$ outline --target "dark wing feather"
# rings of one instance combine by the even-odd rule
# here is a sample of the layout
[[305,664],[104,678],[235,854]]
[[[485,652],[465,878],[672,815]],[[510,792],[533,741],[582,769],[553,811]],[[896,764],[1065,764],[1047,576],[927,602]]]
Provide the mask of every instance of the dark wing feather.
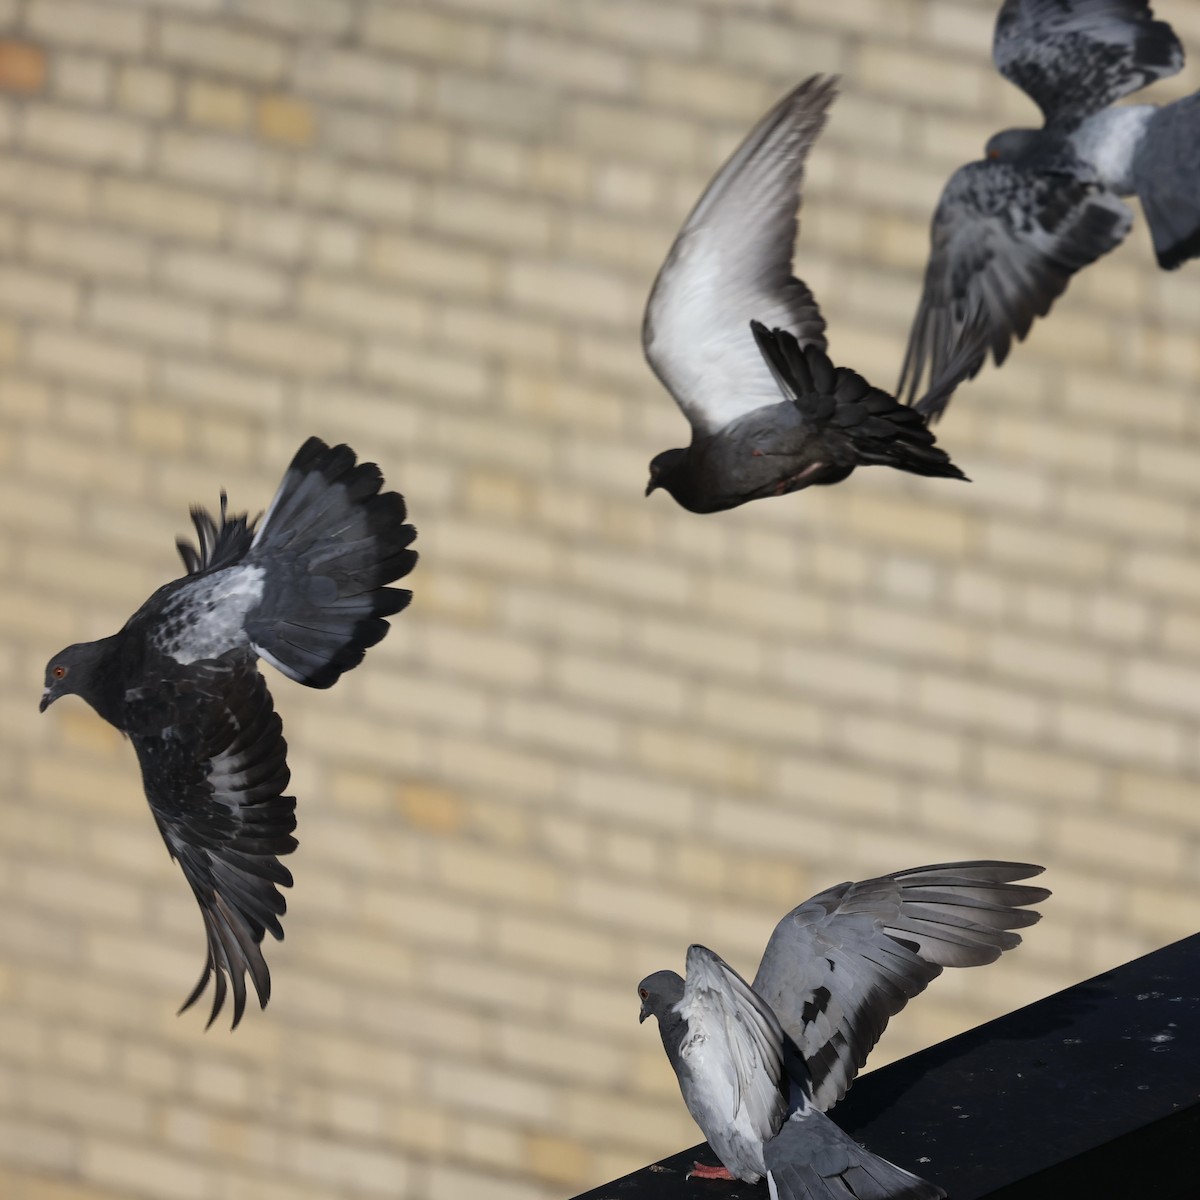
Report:
[[[1116,247],[1128,233],[1132,218],[1129,208],[1097,182],[1066,171],[1042,171],[1006,162],[986,160],[962,166],[948,181],[931,224],[931,248],[922,295],[910,335],[896,393],[913,402],[928,366],[932,384],[917,408],[934,417],[940,414],[952,394],[939,384],[949,375],[974,378],[990,350],[998,367],[1005,360],[1013,338],[1023,340],[1036,316],[1045,316],[1074,273]],[[982,326],[982,334],[973,340],[978,348],[952,369],[972,325]]]
[[[924,476],[966,478],[939,446],[923,415],[872,385],[849,368],[835,367],[822,349],[813,345],[802,348],[793,334],[781,329],[770,331],[755,320],[750,325],[756,342],[782,394],[791,401],[816,436],[824,431],[847,440],[853,451],[855,465],[885,465]],[[947,394],[951,393],[965,365],[962,351],[952,355],[940,387]],[[849,471],[837,470],[814,477],[813,483],[838,482]],[[964,340],[971,348],[978,345],[977,320],[969,324]]]
[[[248,656],[232,654],[224,659],[190,664],[187,677],[166,681],[139,702],[159,713],[158,721],[146,720],[147,731],[131,730],[149,802],[169,852],[180,864],[201,908],[209,947],[204,972],[180,1011],[197,1001],[212,975],[216,978],[210,1025],[223,1007],[228,983],[234,995],[233,1027],[240,1021],[246,1002],[245,974],[249,973],[261,1007],[270,996],[270,974],[260,946],[266,931],[282,940],[280,919],[287,906],[278,888],[292,885],[291,873],[277,859],[295,849],[295,798],[282,794],[290,778],[280,717],[275,713],[266,683]],[[164,711],[171,723],[162,725]]]
[[947,966],[964,967],[989,963],[1022,940],[1012,930],[1034,924],[1041,915],[1024,907],[1047,898],[1048,890],[1015,883],[1043,870],[1035,865],[1000,862],[964,862],[917,868],[829,889],[796,908],[776,926],[752,986],[773,1010],[810,1069],[815,1106],[825,1111],[840,1099],[892,1017]]
[[1118,99],[1181,70],[1184,59],[1183,49],[1169,24],[1154,19],[1148,0],[1005,0],[997,19],[992,53],[998,70],[1039,105],[1048,123],[1071,124],[1108,106]]
[[249,522],[246,513],[227,516],[227,494],[222,490],[220,497],[220,524],[201,506],[192,506],[190,510],[198,541],[198,548],[181,538],[175,542],[188,574],[193,575],[230,566],[243,558],[251,546],[254,522]]

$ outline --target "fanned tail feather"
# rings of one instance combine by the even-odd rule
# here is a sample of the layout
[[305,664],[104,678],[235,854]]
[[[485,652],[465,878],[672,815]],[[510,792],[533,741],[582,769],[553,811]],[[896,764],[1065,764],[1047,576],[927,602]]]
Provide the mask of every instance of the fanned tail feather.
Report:
[[763,1146],[770,1200],[941,1200],[946,1194],[941,1188],[868,1151],[857,1143],[821,1112],[804,1105],[793,1114],[774,1138]]
[[416,529],[406,522],[405,500],[397,492],[380,492],[384,477],[375,463],[357,463],[355,453],[345,444],[332,447],[313,436],[298,451],[254,538],[250,557],[268,569],[264,599],[246,626],[256,651],[291,678],[309,686],[326,688],[363,659],[365,651],[385,637],[389,627],[385,618],[400,612],[411,600],[411,591],[385,586],[409,573],[418,556],[410,547]]
[[1169,271],[1200,254],[1200,92],[1190,96],[1160,108],[1151,119],[1134,161],[1134,184],[1146,216],[1159,265]]

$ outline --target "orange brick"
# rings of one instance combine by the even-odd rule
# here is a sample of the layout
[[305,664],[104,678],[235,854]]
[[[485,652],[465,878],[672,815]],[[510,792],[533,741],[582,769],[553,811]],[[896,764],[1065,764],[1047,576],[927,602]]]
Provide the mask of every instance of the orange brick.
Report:
[[12,39],[0,39],[0,90],[22,93],[35,93],[43,90],[47,73],[47,60],[45,52],[33,44]]

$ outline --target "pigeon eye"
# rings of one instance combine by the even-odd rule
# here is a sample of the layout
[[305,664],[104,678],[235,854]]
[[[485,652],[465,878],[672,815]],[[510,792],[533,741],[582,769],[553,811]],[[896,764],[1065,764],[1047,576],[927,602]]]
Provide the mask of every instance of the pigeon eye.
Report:
[[58,679],[64,678],[67,674],[67,668],[61,665],[53,667],[51,674],[52,673],[53,678]]
[[644,988],[639,988],[639,997],[643,1000],[648,999],[649,995],[648,991]]

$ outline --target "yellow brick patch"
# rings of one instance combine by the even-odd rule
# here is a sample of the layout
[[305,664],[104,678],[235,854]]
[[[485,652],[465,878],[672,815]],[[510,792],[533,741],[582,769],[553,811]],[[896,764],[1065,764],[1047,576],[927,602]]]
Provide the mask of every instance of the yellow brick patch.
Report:
[[256,117],[258,130],[263,137],[270,140],[298,146],[310,144],[314,138],[316,123],[312,108],[306,103],[288,95],[274,94],[263,97],[258,103]]
[[451,834],[461,830],[465,821],[465,811],[461,796],[451,790],[431,785],[407,784],[398,791],[396,801],[399,812],[409,824],[424,831],[439,834]]

